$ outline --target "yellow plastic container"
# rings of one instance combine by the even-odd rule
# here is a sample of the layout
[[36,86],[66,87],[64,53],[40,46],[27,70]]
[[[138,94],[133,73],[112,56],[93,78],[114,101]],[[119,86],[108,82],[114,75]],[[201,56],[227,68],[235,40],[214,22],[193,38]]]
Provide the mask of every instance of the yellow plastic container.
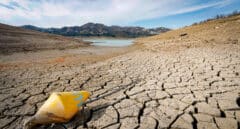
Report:
[[59,123],[66,122],[70,120],[82,107],[82,104],[89,98],[90,94],[89,92],[85,91],[76,91],[72,92],[58,92],[52,93],[45,103],[42,106],[38,111],[29,121],[25,123],[25,126],[30,126],[30,127],[37,124]]

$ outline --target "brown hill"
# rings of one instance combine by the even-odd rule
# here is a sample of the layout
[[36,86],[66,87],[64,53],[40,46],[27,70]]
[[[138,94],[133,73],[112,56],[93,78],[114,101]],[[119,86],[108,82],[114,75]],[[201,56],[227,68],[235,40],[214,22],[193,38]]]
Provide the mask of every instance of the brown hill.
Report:
[[180,47],[181,49],[194,47],[209,46],[213,46],[223,44],[232,44],[237,46],[235,47],[239,47],[240,35],[240,15],[234,15],[236,16],[232,16],[225,18],[212,20],[195,25],[190,26],[182,28],[183,29],[174,30],[161,34],[154,36],[153,36],[146,38],[140,38],[136,41],[138,46],[139,45],[150,50],[155,51],[160,51],[167,50],[165,51],[179,50]]
[[35,51],[39,50],[58,49],[74,48],[79,47],[88,46],[88,43],[75,39],[67,37],[50,34],[29,30],[23,29],[24,28],[15,27],[3,24],[0,24],[0,53],[3,54],[7,54],[15,52]]

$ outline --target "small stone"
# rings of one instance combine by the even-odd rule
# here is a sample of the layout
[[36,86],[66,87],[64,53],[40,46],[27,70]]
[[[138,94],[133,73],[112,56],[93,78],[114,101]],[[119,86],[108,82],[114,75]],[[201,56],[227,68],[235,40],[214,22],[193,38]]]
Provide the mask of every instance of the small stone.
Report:
[[184,33],[180,34],[180,38],[181,37],[188,35],[187,33]]

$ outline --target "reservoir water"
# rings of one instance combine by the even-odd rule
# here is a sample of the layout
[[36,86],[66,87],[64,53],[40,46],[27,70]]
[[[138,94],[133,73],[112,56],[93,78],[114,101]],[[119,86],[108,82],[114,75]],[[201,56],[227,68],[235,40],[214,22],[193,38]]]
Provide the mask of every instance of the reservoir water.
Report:
[[117,47],[128,46],[132,44],[133,44],[134,39],[119,39],[115,38],[117,39],[111,38],[83,38],[84,41],[94,42],[93,43],[92,45],[101,46],[110,46]]

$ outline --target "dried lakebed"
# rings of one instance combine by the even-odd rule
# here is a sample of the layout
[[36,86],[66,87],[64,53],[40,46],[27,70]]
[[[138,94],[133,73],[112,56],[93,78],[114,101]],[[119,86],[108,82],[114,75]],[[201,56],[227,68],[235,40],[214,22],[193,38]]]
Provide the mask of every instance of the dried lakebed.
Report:
[[0,122],[1,121],[0,128],[10,129],[17,128],[21,128],[24,120],[30,116],[34,115],[39,108],[47,98],[51,92],[62,91],[87,90],[91,92],[92,98],[100,96],[105,93],[109,93],[109,95],[86,105],[85,110],[64,126],[70,129],[75,128],[80,129],[84,128],[125,129],[131,129],[138,128],[142,129],[171,128],[175,128],[194,129],[198,128],[227,129],[235,129],[239,128],[240,114],[240,101],[239,97],[240,87],[240,59],[239,46],[226,44],[213,47],[205,47],[191,48],[174,52],[153,52],[149,50],[138,50],[103,61],[88,65],[80,65],[78,64],[61,66],[55,65],[50,66],[44,65],[39,65],[22,69],[2,69],[0,74],[1,78],[0,84],[1,104],[0,108],[1,112]]

